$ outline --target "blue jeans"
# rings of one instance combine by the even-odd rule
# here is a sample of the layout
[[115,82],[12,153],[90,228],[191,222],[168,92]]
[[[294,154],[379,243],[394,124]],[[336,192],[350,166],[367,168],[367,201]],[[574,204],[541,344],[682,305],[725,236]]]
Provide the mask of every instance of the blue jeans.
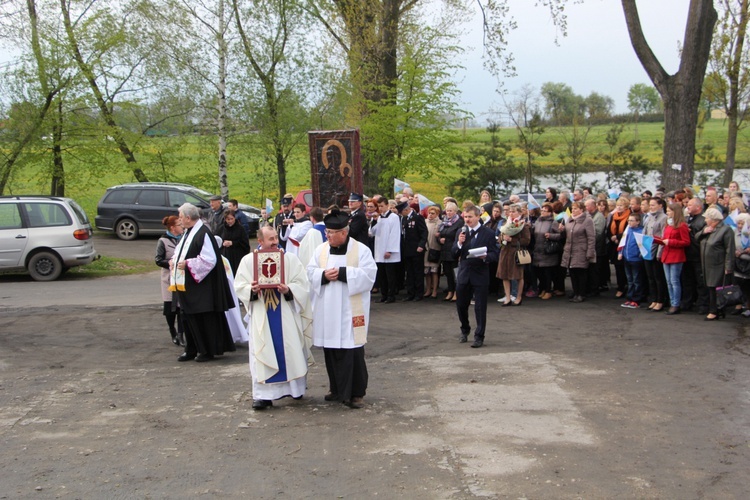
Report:
[[639,303],[643,300],[643,288],[644,268],[643,261],[629,261],[625,260],[624,263],[625,275],[626,273],[628,287],[626,297],[628,300]]
[[680,307],[681,301],[681,276],[683,263],[666,264],[663,264],[668,290],[670,301],[670,305],[673,307]]

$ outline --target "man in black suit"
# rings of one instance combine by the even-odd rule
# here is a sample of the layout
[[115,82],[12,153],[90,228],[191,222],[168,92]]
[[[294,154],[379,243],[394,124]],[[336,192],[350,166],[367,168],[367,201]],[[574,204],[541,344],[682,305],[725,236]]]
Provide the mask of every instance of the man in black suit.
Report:
[[685,249],[686,261],[683,266],[681,278],[682,287],[681,308],[685,312],[695,305],[696,312],[705,315],[708,311],[708,294],[703,275],[701,263],[699,242],[695,239],[695,234],[701,231],[706,225],[704,216],[702,215],[704,206],[699,198],[695,197],[689,201],[687,206],[688,214],[687,221],[690,237],[690,245]]
[[403,264],[406,275],[406,283],[407,297],[402,301],[419,301],[423,299],[424,289],[424,252],[427,244],[428,230],[424,219],[420,214],[410,207],[408,201],[403,201],[395,207],[402,217],[401,261]]
[[366,245],[368,244],[368,222],[364,211],[362,207],[363,197],[361,194],[351,193],[348,202],[350,210],[349,223],[349,237]]
[[[489,264],[498,260],[498,250],[496,238],[493,231],[481,225],[479,217],[481,211],[475,206],[470,206],[462,213],[465,224],[454,243],[452,250],[454,257],[459,261],[456,290],[457,299],[456,303],[458,316],[461,324],[460,342],[465,343],[471,329],[469,319],[468,309],[473,296],[475,303],[475,309],[476,326],[472,348],[478,348],[483,346],[485,334],[488,290],[490,281]],[[476,257],[470,257],[469,250],[482,248],[486,247],[486,256]]]

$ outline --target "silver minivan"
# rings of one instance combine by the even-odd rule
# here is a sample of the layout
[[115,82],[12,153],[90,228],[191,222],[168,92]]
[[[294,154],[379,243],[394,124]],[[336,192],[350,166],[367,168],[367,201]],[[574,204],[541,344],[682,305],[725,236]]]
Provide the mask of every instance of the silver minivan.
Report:
[[90,263],[99,257],[91,240],[92,232],[91,225],[85,211],[72,199],[61,197],[23,195],[25,196],[0,196],[0,271],[27,270],[33,279],[39,281],[50,281],[56,279],[69,268]]

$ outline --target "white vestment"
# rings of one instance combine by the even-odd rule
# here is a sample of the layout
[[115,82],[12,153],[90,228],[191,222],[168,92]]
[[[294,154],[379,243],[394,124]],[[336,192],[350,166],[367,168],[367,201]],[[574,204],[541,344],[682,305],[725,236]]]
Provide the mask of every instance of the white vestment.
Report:
[[306,267],[309,263],[317,247],[323,243],[323,235],[314,227],[319,225],[324,226],[324,223],[319,223],[313,226],[313,229],[308,231],[300,244],[298,256],[302,264]]
[[309,282],[304,268],[296,256],[284,253],[285,283],[292,293],[294,299],[288,302],[282,294],[276,307],[281,307],[281,320],[283,336],[284,358],[286,365],[286,381],[267,383],[264,382],[279,372],[279,366],[268,321],[266,301],[262,289],[257,300],[251,301],[251,283],[256,280],[254,254],[252,253],[243,258],[239,266],[235,282],[235,289],[239,298],[246,306],[248,313],[250,371],[252,376],[254,399],[271,400],[286,396],[299,397],[305,394],[308,365],[314,363],[311,351],[311,313],[309,297]]
[[305,236],[313,226],[311,221],[306,220],[299,222],[295,222],[287,233],[287,244],[285,249],[287,253],[294,255],[299,255],[299,247],[302,241]]
[[[402,227],[400,218],[396,214],[390,213],[387,217],[380,216],[377,220],[376,224],[370,227],[369,234],[374,237],[374,247],[373,256],[376,263],[396,263],[400,262],[401,229]],[[387,251],[391,254],[389,258],[384,258]]]
[[[349,237],[347,252],[351,252],[354,245],[358,246],[358,263],[356,267],[347,265],[347,255],[330,255],[330,247],[326,244],[319,245],[307,267],[308,276],[311,284],[313,316],[313,345],[320,347],[349,349],[363,346],[354,342],[354,327],[352,319],[352,299],[360,300],[364,314],[364,327],[369,330],[370,312],[370,293],[377,274],[377,266],[368,247]],[[346,267],[346,282],[336,281],[323,284],[323,273],[325,269],[339,268]],[[327,261],[324,269],[320,265],[322,253]]]
[[227,258],[222,256],[223,264],[225,269],[230,290],[235,307],[226,311],[225,313],[230,331],[233,339],[235,343],[239,343],[248,342],[248,333],[247,328],[243,322],[242,319],[239,302],[234,287],[234,277],[231,268],[231,266]]

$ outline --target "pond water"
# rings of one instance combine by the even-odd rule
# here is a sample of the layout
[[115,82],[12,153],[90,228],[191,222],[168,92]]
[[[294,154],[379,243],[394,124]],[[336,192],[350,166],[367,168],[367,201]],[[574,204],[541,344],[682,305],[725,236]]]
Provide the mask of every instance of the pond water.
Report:
[[[587,172],[579,175],[576,187],[591,186],[595,192],[607,191],[607,172]],[[725,188],[720,181],[723,175],[723,170],[698,170],[694,176],[694,184],[704,187],[710,185]],[[570,187],[571,174],[552,176],[539,176],[535,178],[539,185],[539,191],[543,192],[545,188],[551,186],[563,189]],[[648,189],[652,191],[660,184],[661,172],[651,171],[641,176],[640,180],[634,187],[636,193]],[[750,190],[750,169],[735,169],[733,180],[737,181],[741,189]],[[619,187],[615,178],[614,189]]]

